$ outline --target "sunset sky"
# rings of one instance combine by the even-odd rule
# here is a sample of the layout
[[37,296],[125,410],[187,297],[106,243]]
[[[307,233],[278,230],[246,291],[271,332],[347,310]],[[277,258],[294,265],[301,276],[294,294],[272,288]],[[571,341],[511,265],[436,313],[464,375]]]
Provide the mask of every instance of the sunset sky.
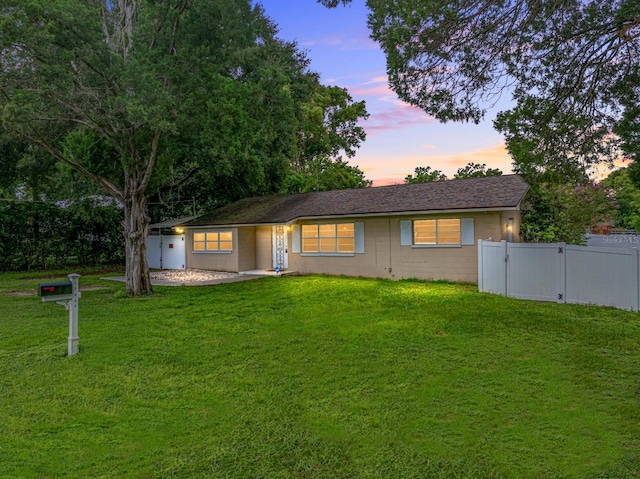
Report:
[[403,103],[389,88],[387,82],[385,56],[378,44],[369,38],[365,0],[354,0],[350,6],[327,9],[313,0],[260,0],[267,14],[279,26],[281,39],[295,40],[311,60],[311,69],[320,74],[322,83],[347,88],[355,101],[365,100],[370,118],[362,124],[367,133],[367,138],[354,158],[348,160],[351,165],[358,166],[375,185],[400,183],[419,166],[430,166],[452,177],[458,168],[470,162],[483,163],[492,168],[499,168],[506,173],[511,172],[511,160],[505,149],[502,136],[493,130],[492,122],[498,109],[489,113],[486,120],[479,125],[451,123],[441,124],[422,111]]

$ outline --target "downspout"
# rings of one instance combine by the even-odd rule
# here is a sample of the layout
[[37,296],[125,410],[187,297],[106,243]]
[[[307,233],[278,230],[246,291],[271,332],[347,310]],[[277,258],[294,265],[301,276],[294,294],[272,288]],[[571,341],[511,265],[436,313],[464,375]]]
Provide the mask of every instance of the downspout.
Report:
[[388,272],[391,277],[393,277],[392,270],[393,272],[392,263],[392,249],[391,228],[391,220],[389,216],[388,221],[388,231],[389,251],[389,265]]

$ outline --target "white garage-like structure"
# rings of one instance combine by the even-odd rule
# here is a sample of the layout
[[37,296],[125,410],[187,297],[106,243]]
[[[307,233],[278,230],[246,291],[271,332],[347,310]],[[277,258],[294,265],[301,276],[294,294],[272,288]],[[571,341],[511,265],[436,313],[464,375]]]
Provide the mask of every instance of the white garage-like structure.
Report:
[[179,225],[196,217],[190,217],[170,220],[150,225],[150,232],[147,242],[147,258],[150,269],[167,269],[178,270],[186,268],[186,247],[184,230]]

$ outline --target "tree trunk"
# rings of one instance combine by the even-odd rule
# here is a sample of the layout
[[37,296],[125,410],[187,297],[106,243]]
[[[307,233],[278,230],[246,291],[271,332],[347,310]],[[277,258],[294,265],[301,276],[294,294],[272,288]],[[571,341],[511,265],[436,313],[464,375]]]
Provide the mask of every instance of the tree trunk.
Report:
[[135,296],[144,293],[153,294],[147,258],[147,239],[150,219],[146,213],[146,196],[138,191],[137,182],[132,178],[127,178],[124,199],[124,211],[125,215],[124,226],[125,251],[126,255],[126,294]]

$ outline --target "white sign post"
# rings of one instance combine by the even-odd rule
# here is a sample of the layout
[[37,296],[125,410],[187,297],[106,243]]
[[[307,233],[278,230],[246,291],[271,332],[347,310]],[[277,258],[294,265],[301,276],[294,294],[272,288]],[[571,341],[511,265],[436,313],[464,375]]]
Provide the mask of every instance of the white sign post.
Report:
[[69,311],[69,326],[68,349],[68,355],[71,356],[77,354],[79,350],[78,323],[78,301],[81,296],[79,289],[79,281],[80,275],[76,273],[73,273],[68,276],[72,284],[72,299],[62,302]]

